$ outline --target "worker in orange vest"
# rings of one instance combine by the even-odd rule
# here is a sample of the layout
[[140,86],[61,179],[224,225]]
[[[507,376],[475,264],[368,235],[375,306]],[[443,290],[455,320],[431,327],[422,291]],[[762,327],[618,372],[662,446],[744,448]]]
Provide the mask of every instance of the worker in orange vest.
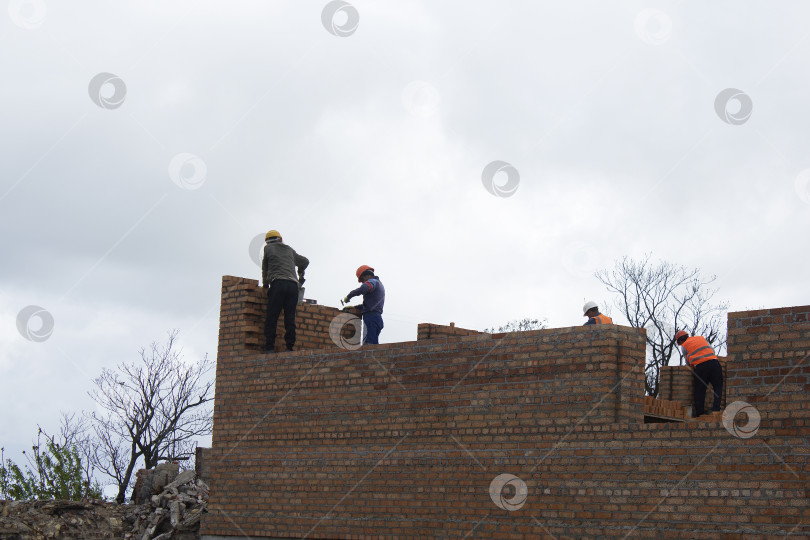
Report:
[[714,396],[712,409],[714,413],[720,411],[722,402],[723,379],[722,368],[714,351],[705,338],[701,336],[690,336],[687,332],[681,330],[675,333],[676,343],[684,349],[687,363],[693,370],[694,390],[695,412],[693,416],[697,417],[704,414],[705,395],[709,384],[712,385]]
[[585,325],[598,324],[614,324],[611,318],[600,313],[597,305],[594,301],[589,301],[583,306],[584,316],[590,317],[589,318]]

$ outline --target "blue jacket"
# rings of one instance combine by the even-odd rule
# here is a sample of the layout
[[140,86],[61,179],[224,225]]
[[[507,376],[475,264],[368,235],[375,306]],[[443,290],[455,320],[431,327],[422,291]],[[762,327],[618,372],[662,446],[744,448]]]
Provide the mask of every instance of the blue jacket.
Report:
[[376,312],[382,314],[385,298],[385,290],[378,276],[373,276],[347,295],[348,299],[361,295],[363,296],[362,313]]

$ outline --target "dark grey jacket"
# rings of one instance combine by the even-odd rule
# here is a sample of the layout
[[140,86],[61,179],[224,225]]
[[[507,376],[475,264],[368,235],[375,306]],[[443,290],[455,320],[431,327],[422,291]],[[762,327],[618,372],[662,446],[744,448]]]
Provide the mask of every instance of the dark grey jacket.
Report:
[[307,258],[296,253],[294,249],[278,240],[272,240],[264,246],[264,254],[262,264],[262,271],[263,285],[267,286],[271,284],[273,280],[281,279],[298,282],[298,278],[296,272],[296,265],[298,268],[298,272],[302,274],[310,262]]

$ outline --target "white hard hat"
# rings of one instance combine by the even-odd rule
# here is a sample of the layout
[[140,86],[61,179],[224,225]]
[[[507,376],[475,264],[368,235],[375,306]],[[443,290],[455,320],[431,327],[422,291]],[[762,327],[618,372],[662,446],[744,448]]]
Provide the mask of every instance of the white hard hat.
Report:
[[587,301],[583,307],[583,315],[585,315],[589,310],[593,308],[597,308],[599,306],[593,301]]

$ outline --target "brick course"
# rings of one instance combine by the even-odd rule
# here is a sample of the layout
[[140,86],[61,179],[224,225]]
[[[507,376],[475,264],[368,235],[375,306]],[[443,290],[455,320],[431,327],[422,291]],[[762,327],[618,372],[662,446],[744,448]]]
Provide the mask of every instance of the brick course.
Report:
[[[807,309],[770,310],[745,318],[733,313],[729,318],[729,400],[745,398],[761,412],[760,428],[752,438],[736,437],[718,421],[644,425],[642,417],[644,337],[633,329],[614,325],[550,329],[501,335],[453,335],[346,351],[333,346],[272,355],[257,354],[245,321],[256,293],[239,281],[223,289],[211,471],[212,498],[201,528],[204,537],[249,535],[258,538],[591,537],[756,538],[810,535],[810,505],[807,500],[810,405],[807,395],[810,373],[799,349],[810,342]],[[510,512],[495,505],[488,492],[492,480],[501,473],[514,474],[529,487],[524,507]],[[752,322],[767,317],[781,317],[778,323]],[[312,335],[312,345],[326,342]]]
[[420,341],[430,339],[435,339],[445,337],[458,337],[474,335],[483,335],[487,333],[453,326],[447,326],[430,323],[419,323],[417,329],[417,340]]

